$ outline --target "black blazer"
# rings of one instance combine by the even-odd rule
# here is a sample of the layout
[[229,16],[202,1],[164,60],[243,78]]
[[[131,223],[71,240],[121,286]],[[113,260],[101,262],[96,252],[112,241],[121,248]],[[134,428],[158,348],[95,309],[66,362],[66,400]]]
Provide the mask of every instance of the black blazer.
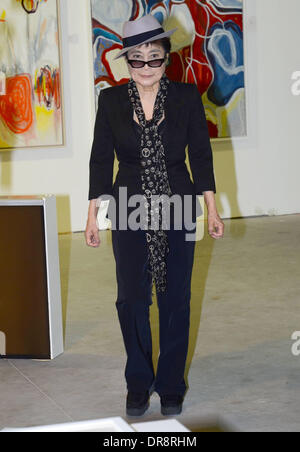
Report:
[[[201,195],[204,191],[211,190],[216,193],[213,165],[213,159],[207,124],[201,96],[195,84],[170,81],[165,107],[165,126],[162,138],[164,146],[166,164],[170,186],[172,193],[182,195],[186,194]],[[105,194],[113,195],[118,203],[119,186],[126,186],[128,197],[134,194],[142,194],[140,171],[139,141],[134,127],[133,108],[127,92],[128,83],[104,89],[100,92],[94,130],[94,135],[89,164],[89,189],[88,200],[94,199]],[[113,185],[114,149],[119,163],[119,168]],[[188,146],[188,153],[193,182],[191,181],[189,172],[185,163],[186,153],[186,146]],[[201,210],[198,198],[194,196],[198,205],[197,209]]]

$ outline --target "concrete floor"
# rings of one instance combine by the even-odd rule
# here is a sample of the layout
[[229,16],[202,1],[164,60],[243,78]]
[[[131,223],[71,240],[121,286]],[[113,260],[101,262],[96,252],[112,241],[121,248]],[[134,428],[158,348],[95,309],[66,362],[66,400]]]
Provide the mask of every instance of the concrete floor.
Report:
[[[186,380],[189,387],[184,401],[182,414],[174,417],[182,423],[195,431],[198,426],[217,424],[238,431],[300,431],[300,357],[292,354],[292,332],[300,330],[300,214],[280,216],[225,220],[225,237],[221,240],[212,240],[206,232],[204,239],[196,243],[192,286],[190,343],[186,371]],[[120,416],[129,423],[166,419],[160,412],[159,395],[153,393],[149,410],[141,418],[127,418],[125,412],[126,386],[124,375],[126,358],[115,306],[116,294],[115,266],[111,244],[111,231],[100,231],[101,244],[97,250],[86,246],[83,232],[59,236],[62,294],[65,336],[65,353],[51,361],[0,359],[0,428],[39,425]],[[157,366],[158,344],[158,311],[154,296],[151,314],[154,365]]]

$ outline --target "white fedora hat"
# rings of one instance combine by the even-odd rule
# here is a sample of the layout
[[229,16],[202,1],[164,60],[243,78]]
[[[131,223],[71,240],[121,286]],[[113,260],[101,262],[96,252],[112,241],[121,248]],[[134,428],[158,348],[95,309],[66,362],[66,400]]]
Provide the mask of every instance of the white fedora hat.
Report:
[[141,18],[131,21],[126,21],[123,26],[123,32],[122,36],[123,48],[117,55],[114,59],[116,59],[122,56],[129,50],[141,44],[165,37],[169,36],[177,30],[177,27],[171,30],[165,32],[160,23],[153,15],[149,14],[141,17]]

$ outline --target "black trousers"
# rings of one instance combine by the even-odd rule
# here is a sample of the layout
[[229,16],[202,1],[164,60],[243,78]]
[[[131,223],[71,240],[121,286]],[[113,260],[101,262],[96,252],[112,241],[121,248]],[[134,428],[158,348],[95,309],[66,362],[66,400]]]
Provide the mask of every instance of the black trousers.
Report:
[[170,251],[167,256],[167,290],[163,293],[157,293],[157,300],[159,312],[159,332],[160,352],[155,376],[152,358],[152,340],[149,313],[149,309],[152,302],[151,276],[147,269],[149,269],[145,231],[140,229],[136,231],[128,230],[112,230],[112,243],[116,266],[116,272],[118,291],[116,305],[117,310],[127,356],[125,375],[128,390],[138,392],[146,391],[154,384],[154,389],[159,395],[168,394],[177,394],[184,395],[187,387],[184,378],[184,374],[189,338],[190,314],[191,280],[194,256],[195,240],[187,241],[184,234],[196,231],[178,230],[172,229],[166,231],[168,238]]

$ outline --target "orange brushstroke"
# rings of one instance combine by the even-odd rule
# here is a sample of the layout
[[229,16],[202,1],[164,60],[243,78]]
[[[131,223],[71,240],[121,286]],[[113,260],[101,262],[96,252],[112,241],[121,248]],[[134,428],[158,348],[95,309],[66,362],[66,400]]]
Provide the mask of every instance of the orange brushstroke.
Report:
[[16,134],[24,133],[29,130],[33,122],[33,112],[31,92],[31,79],[29,74],[20,74],[13,77],[8,77],[6,80],[6,94],[0,97],[0,116],[4,121],[9,129]]
[[60,97],[60,75],[58,71],[56,71],[54,81],[54,99],[57,110],[58,109],[60,108],[60,102],[61,98]]

